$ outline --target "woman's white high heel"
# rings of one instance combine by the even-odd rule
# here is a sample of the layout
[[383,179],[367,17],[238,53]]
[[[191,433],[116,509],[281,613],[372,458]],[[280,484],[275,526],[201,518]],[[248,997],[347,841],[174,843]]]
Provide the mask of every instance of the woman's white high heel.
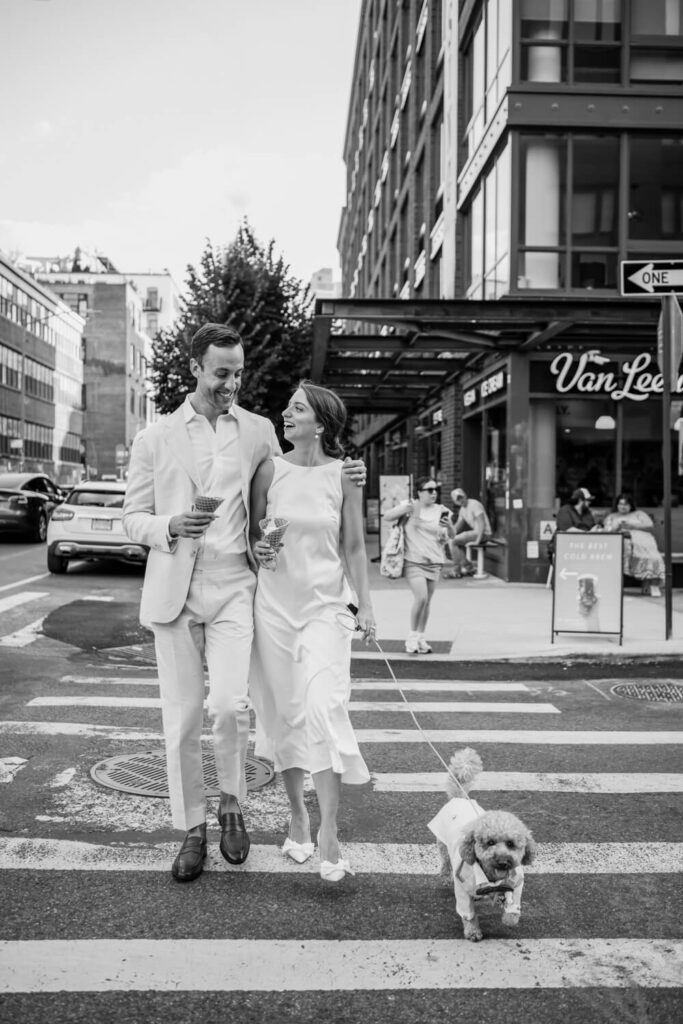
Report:
[[[347,874],[351,875],[355,874],[351,869],[349,861],[341,858],[335,863],[325,860],[321,860],[320,865],[320,875],[322,880],[332,882],[337,882],[342,880]],[[318,832],[318,846],[320,845]]]
[[288,835],[283,845],[282,850],[283,854],[287,856],[298,864],[303,864],[313,855],[314,849],[314,845],[312,841],[301,843],[294,841],[291,837],[291,817],[288,824]]

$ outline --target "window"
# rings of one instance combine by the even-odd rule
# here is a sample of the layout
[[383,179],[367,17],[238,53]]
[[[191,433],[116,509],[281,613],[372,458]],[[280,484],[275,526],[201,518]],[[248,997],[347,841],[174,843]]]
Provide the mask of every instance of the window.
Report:
[[630,166],[628,228],[629,241],[679,241],[683,234],[683,138],[654,136],[635,134],[629,138],[629,160]]
[[520,169],[520,215],[519,232],[521,247],[518,275],[518,288],[556,289],[564,285],[566,274],[564,249],[566,242],[565,205],[561,199],[566,193],[566,161],[567,145],[565,137],[538,135],[520,137],[521,164]]
[[520,27],[521,51],[521,77],[524,82],[619,83],[621,76],[621,28],[623,16],[622,0],[548,0],[522,0]]

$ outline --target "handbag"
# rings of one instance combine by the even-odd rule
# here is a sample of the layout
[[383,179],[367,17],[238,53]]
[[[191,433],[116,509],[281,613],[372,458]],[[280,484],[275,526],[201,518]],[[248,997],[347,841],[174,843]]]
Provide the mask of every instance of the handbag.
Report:
[[393,525],[381,554],[380,565],[380,574],[391,579],[400,578],[403,573],[405,548],[404,517]]

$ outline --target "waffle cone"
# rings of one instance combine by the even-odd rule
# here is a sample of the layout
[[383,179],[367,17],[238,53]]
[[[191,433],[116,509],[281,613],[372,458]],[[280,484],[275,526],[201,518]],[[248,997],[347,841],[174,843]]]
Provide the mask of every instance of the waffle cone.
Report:
[[223,502],[224,498],[219,498],[208,496],[196,496],[194,502],[194,510],[202,513],[213,514],[216,510]]
[[[289,524],[287,520],[279,517],[274,517],[271,519],[264,519],[259,521],[259,526],[262,533],[262,539],[266,541],[273,549],[277,549],[280,545],[285,532]],[[266,532],[266,528],[274,522],[275,528],[271,529]]]

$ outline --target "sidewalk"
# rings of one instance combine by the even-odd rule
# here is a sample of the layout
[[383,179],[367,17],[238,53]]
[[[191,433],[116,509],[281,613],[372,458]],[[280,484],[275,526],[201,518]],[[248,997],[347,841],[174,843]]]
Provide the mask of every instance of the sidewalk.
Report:
[[[623,624],[623,642],[620,646],[616,636],[559,633],[551,643],[552,590],[542,585],[506,583],[491,575],[485,580],[441,580],[434,595],[426,636],[435,649],[429,660],[471,661],[547,659],[555,661],[565,658],[594,656],[597,660],[683,657],[683,591],[673,590],[672,640],[665,640],[665,619],[664,598],[643,597],[638,590],[629,588],[624,591]],[[405,580],[388,580],[380,575],[378,562],[369,561],[370,586],[377,623],[377,638],[387,653],[394,657],[403,653],[403,642],[408,631],[411,594]],[[368,555],[371,560],[377,553],[377,538],[368,538]],[[362,657],[379,658],[379,654],[368,653]],[[360,656],[360,646],[354,643],[354,652]]]

